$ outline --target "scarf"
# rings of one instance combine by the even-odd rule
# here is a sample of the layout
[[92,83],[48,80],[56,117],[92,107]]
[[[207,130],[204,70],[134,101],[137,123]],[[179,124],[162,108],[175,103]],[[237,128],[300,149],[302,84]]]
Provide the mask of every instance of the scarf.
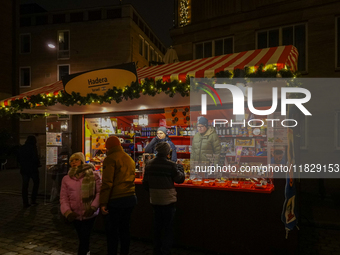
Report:
[[82,202],[85,210],[90,209],[91,207],[92,202],[95,196],[95,186],[96,186],[94,174],[93,170],[94,168],[92,164],[84,164],[74,168],[71,167],[68,174],[71,178],[78,178],[84,175],[81,187],[81,190]]

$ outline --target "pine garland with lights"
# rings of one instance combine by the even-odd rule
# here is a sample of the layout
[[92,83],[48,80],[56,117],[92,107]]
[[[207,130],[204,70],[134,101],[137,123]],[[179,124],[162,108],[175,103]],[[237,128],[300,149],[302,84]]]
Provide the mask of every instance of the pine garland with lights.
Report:
[[[15,114],[25,116],[28,114],[17,113],[26,109],[30,109],[39,106],[52,106],[58,103],[68,106],[79,105],[88,105],[94,103],[102,104],[114,102],[119,103],[125,100],[130,100],[138,98],[142,95],[154,96],[161,93],[164,93],[170,97],[174,97],[177,93],[183,97],[190,96],[190,89],[197,91],[198,89],[196,84],[190,85],[190,79],[191,77],[187,76],[185,81],[183,82],[176,80],[169,82],[165,82],[162,80],[146,79],[140,83],[134,83],[122,89],[114,87],[108,90],[104,95],[90,94],[84,97],[77,93],[68,94],[64,91],[60,91],[57,95],[44,95],[40,94],[30,96],[30,98],[17,99],[10,102],[10,105],[0,108],[0,116],[3,116]],[[294,78],[300,75],[296,72],[294,73],[289,69],[282,69],[278,71],[272,68],[264,69],[261,64],[255,72],[250,72],[249,68],[233,70],[233,73],[229,71],[223,71],[216,74],[214,78],[229,78],[232,85],[233,81],[233,78],[261,78],[264,80],[271,78],[283,78],[287,79],[287,86],[294,87],[298,87],[301,85]],[[39,115],[35,114],[34,116],[46,116],[46,114]]]

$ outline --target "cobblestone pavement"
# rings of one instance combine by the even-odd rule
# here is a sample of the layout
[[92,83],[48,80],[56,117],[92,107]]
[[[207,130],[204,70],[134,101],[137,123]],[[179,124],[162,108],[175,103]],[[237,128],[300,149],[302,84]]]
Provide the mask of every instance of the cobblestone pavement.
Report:
[[318,228],[304,226],[300,228],[299,241],[299,249],[297,254],[306,255],[340,255],[340,231],[338,228],[337,230]]
[[[44,204],[42,197],[39,197],[39,205],[25,209],[22,208],[22,203],[19,191],[21,182],[20,173],[8,170],[0,172],[0,255],[6,255],[27,254],[36,255],[49,254],[54,255],[65,254],[76,254],[78,240],[73,226],[65,223],[60,218],[58,212],[59,205],[50,203]],[[313,208],[318,205],[314,203],[314,207],[308,210],[313,213],[304,212],[306,219],[300,226],[298,242],[299,246],[295,254],[302,255],[340,255],[340,217],[336,217],[340,211],[338,205],[332,206],[333,214],[326,214],[334,216],[327,218],[325,214],[323,218],[327,224],[318,224],[317,216],[322,209],[321,203],[319,208]],[[94,232],[91,239],[91,255],[106,255],[106,243],[105,234],[98,232]],[[131,255],[152,254],[152,243],[133,239],[131,243]],[[173,250],[173,255],[206,255],[215,253],[200,252],[190,249],[181,249],[176,246]],[[253,255],[261,254],[258,247],[254,247]],[[265,239],[263,244],[259,244],[260,247],[266,247]],[[44,192],[39,191],[41,195]]]
[[[72,254],[76,254],[78,242],[76,233],[72,225],[63,222],[60,218],[58,212],[59,205],[50,203],[44,205],[42,199],[37,206],[32,206],[26,209],[22,209],[21,197],[17,195],[2,193],[0,191],[0,215],[0,255],[11,255],[22,254],[39,255],[46,254],[57,255],[62,254],[67,255]],[[106,241],[104,233],[94,232],[91,239],[91,255],[102,255],[106,254]],[[152,254],[152,244],[136,240],[132,240],[131,245],[131,255]],[[202,255],[208,253],[201,253],[189,250],[179,249],[174,248],[173,253],[176,255]]]

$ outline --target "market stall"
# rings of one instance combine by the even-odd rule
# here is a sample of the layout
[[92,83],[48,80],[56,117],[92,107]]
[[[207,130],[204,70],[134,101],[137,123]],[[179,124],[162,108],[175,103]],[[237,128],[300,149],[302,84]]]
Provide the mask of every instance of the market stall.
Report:
[[[95,163],[97,171],[101,171],[101,164],[105,156],[105,140],[112,134],[121,138],[123,148],[136,162],[136,177],[140,177],[143,170],[143,154],[146,146],[155,135],[155,130],[160,126],[166,126],[170,136],[177,149],[178,157],[188,166],[185,184],[177,185],[178,197],[175,234],[177,244],[221,252],[246,254],[260,250],[265,254],[276,249],[289,249],[296,239],[292,237],[289,243],[284,239],[284,227],[280,220],[280,216],[284,199],[283,195],[285,180],[273,180],[273,176],[243,176],[230,174],[211,177],[206,175],[196,176],[188,163],[190,158],[192,139],[196,132],[198,118],[201,114],[197,103],[189,102],[194,92],[190,92],[190,82],[187,77],[208,78],[218,76],[230,78],[240,69],[247,67],[247,72],[241,73],[239,77],[249,77],[264,74],[271,77],[292,77],[296,69],[297,51],[294,46],[282,46],[272,48],[256,50],[208,58],[142,68],[137,70],[138,81],[133,85],[124,84],[112,88],[106,93],[100,94],[92,93],[82,97],[76,94],[66,94],[62,83],[60,82],[2,101],[2,113],[20,111],[33,114],[66,114],[75,115],[72,128],[76,133],[72,136],[72,143],[86,155],[86,160]],[[266,127],[260,128],[247,128],[220,124],[214,127],[221,141],[223,157],[212,155],[209,160],[209,164],[215,160],[224,164],[242,166],[265,164],[271,161],[274,151],[270,146],[269,133],[274,131]],[[143,189],[140,178],[136,178],[136,191],[139,202],[133,214],[132,224],[132,236],[150,239],[152,227],[152,210],[148,200],[148,194]],[[208,104],[211,114],[224,112],[226,119],[232,119],[233,99],[227,92],[221,91],[220,96],[225,99],[223,108],[211,110],[214,105]],[[255,105],[259,109],[267,109],[271,105],[265,98],[271,98],[271,91],[260,85],[253,85],[259,89],[254,97]],[[181,118],[167,120],[167,113],[175,110],[181,114]],[[283,155],[288,154],[284,144],[281,149]],[[214,125],[211,121],[214,117],[209,115],[210,125]],[[252,116],[255,120],[260,117]]]

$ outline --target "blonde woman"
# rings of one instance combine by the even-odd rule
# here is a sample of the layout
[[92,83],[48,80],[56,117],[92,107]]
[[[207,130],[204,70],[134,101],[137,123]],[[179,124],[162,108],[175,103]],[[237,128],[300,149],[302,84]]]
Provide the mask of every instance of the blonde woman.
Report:
[[98,214],[99,202],[99,197],[101,185],[101,180],[99,175],[94,172],[94,166],[91,164],[86,164],[84,154],[80,152],[76,152],[70,158],[70,163],[71,167],[67,175],[63,178],[61,188],[60,196],[61,212],[69,222],[73,222],[78,235],[79,242],[78,251],[78,255],[83,255],[90,254],[89,249],[90,236],[93,226],[95,218]]

